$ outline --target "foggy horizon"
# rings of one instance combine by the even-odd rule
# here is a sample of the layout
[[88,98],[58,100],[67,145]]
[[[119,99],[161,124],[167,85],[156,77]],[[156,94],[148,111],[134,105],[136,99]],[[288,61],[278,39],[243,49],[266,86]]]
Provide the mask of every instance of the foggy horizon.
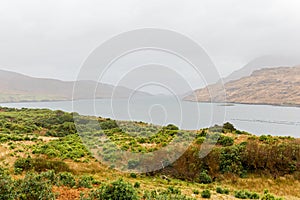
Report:
[[199,44],[211,58],[221,76],[225,77],[234,71],[243,67],[254,59],[266,55],[273,55],[297,57],[299,53],[300,36],[300,21],[298,13],[300,2],[294,1],[256,1],[241,2],[236,0],[224,1],[191,1],[187,2],[179,1],[150,2],[128,1],[87,1],[83,2],[75,1],[43,1],[43,3],[34,0],[25,2],[16,0],[16,1],[4,1],[0,3],[0,69],[16,72],[35,77],[52,78],[67,81],[75,80],[84,61],[96,47],[117,34],[135,29],[148,27],[159,28],[176,31],[190,38]]

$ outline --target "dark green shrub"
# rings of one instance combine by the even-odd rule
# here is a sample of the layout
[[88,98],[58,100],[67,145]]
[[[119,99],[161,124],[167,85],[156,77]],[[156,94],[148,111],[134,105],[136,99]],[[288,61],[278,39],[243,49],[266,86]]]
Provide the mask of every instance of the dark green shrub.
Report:
[[223,128],[222,132],[226,133],[227,132],[234,132],[236,129],[235,128],[231,123],[227,122],[223,124]]
[[199,182],[205,184],[207,184],[212,183],[212,179],[208,174],[206,170],[205,170],[201,172],[199,176]]
[[243,167],[241,157],[241,150],[242,152],[244,147],[239,145],[233,145],[235,146],[226,147],[221,149],[220,158],[220,169],[222,173],[232,173],[236,174],[241,175],[244,170]]
[[38,175],[34,174],[26,174],[25,178],[23,179],[19,179],[15,184],[16,199],[25,200],[38,200],[36,199],[45,200],[50,200],[55,199],[55,195],[52,191],[52,186],[50,182],[49,181],[42,178]]
[[217,187],[216,190],[217,193],[222,194],[229,194],[229,189],[225,188],[224,189],[220,187]]
[[180,129],[176,126],[172,124],[168,124],[165,128],[169,130],[178,130]]
[[71,173],[67,172],[61,172],[63,173],[59,173],[58,176],[58,182],[59,180],[58,184],[60,185],[60,184],[65,186],[74,187],[76,183],[74,176]]
[[203,190],[201,193],[201,197],[204,198],[210,198],[211,197],[211,193],[210,190]]
[[223,146],[230,146],[234,144],[234,139],[228,136],[225,136],[221,135],[218,141],[218,145],[219,144]]
[[258,194],[256,193],[252,193],[248,191],[244,190],[239,190],[241,191],[235,191],[234,195],[236,198],[245,199],[258,199],[260,198]]
[[140,188],[140,183],[139,182],[135,182],[134,184],[134,188]]
[[76,186],[80,187],[87,188],[92,188],[92,186],[94,179],[92,176],[84,175],[85,176],[81,176],[81,177],[78,181],[78,185]]
[[138,198],[137,192],[131,184],[126,182],[121,179],[118,180],[113,182],[107,185],[107,184],[96,190],[91,192],[89,196],[93,199],[105,199],[118,200],[137,200]]
[[181,192],[179,188],[176,188],[172,186],[169,186],[167,190],[170,194],[181,194]]
[[31,158],[29,157],[27,158],[20,158],[15,161],[14,166],[15,173],[18,173],[32,169],[32,165]]
[[106,130],[116,128],[118,128],[118,126],[115,120],[113,120],[107,119],[107,120],[99,122],[99,124],[102,130]]
[[199,190],[195,190],[194,188],[193,193],[193,194],[198,195],[200,193]]
[[199,135],[201,137],[206,137],[207,136],[207,132],[204,130],[203,129]]
[[134,173],[130,173],[130,177],[133,178],[137,178],[137,175]]

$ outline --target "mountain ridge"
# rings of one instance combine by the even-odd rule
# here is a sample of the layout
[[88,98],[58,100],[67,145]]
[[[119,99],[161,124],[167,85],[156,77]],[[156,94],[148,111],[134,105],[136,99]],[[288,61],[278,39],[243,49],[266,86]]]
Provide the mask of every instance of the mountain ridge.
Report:
[[[195,90],[193,94],[185,97],[184,100],[192,101],[209,102],[237,103],[256,104],[288,105],[300,106],[300,66],[296,66],[294,67],[285,67],[265,68],[258,70],[254,71],[250,76],[246,76],[239,79],[230,81],[224,84],[224,87],[218,83],[206,87],[201,89]],[[221,95],[224,88],[225,94],[226,95]]]

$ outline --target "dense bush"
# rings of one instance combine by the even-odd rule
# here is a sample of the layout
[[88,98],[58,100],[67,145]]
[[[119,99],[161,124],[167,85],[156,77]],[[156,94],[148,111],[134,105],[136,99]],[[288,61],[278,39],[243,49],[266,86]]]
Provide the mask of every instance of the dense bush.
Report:
[[241,190],[239,191],[235,191],[234,195],[236,198],[243,199],[258,199],[260,198],[258,194],[257,193],[253,193],[245,190]]
[[61,185],[72,187],[73,187],[77,184],[76,183],[74,176],[71,173],[67,172],[61,172],[63,173],[59,173],[58,176],[58,183],[56,184]]
[[15,194],[14,187],[14,183],[13,181],[7,172],[2,168],[0,168],[0,200],[10,200],[14,199]]
[[107,119],[103,121],[101,121],[103,120],[99,121],[99,124],[102,130],[106,130],[116,128],[118,128],[118,125],[115,120]]
[[31,152],[34,154],[44,154],[50,157],[51,158],[56,158],[67,159],[67,158],[75,160],[82,158],[82,157],[91,155],[84,144],[82,143],[81,138],[77,135],[73,134],[75,135],[70,135],[63,137],[58,140],[53,140],[45,144],[40,144],[34,147],[33,151]]
[[287,174],[290,174],[299,169],[298,167],[300,162],[300,145],[292,141],[288,143],[270,144],[262,144],[256,141],[249,141],[246,146],[245,150],[241,153],[241,157],[243,164],[247,170],[254,172],[263,172],[271,174],[275,176]]
[[223,146],[230,146],[234,144],[234,139],[232,137],[221,135],[217,143]]
[[121,179],[118,180],[113,182],[109,184],[102,185],[99,189],[93,191],[89,194],[89,198],[92,199],[99,199],[103,200],[108,199],[115,200],[113,199],[124,200],[137,200],[138,198],[137,192],[133,186],[129,183],[126,182]]
[[226,133],[227,132],[234,132],[236,129],[235,128],[231,123],[227,122],[223,124],[223,128],[222,132]]
[[211,193],[210,190],[203,190],[201,193],[201,197],[204,198],[210,198],[211,197]]
[[55,195],[52,191],[52,186],[49,180],[44,179],[40,176],[35,174],[26,174],[25,178],[16,181],[14,189],[16,194],[15,199],[26,200],[36,200],[38,199],[43,200],[50,200],[55,199]]
[[84,175],[83,177],[82,175],[78,181],[77,187],[90,188],[92,188],[93,185],[92,185],[94,181],[94,178],[93,177],[88,175]]
[[222,148],[220,155],[220,169],[222,173],[232,173],[240,175],[243,173],[243,168],[241,156],[240,156],[242,151],[244,147],[239,145],[234,145],[236,146],[233,146]]
[[206,170],[205,170],[201,172],[199,176],[199,182],[205,184],[207,184],[212,183],[212,179],[208,174]]
[[172,124],[168,124],[168,125],[164,127],[165,129],[172,130],[178,130],[180,129],[176,126]]
[[217,187],[216,190],[217,193],[222,194],[229,194],[229,189],[225,188],[224,189],[220,187]]
[[15,172],[21,172],[26,171],[32,169],[32,159],[30,158],[20,158],[16,160],[14,164],[14,168]]

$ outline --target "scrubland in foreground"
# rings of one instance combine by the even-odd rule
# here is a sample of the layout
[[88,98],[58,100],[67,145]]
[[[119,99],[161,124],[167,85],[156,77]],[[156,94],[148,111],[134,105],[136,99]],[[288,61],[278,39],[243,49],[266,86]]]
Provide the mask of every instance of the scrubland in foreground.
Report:
[[[0,108],[0,199],[167,199],[199,199],[203,198],[220,199],[300,199],[300,139],[289,137],[256,136],[235,129],[230,123],[205,129],[192,131],[183,131],[172,125],[162,127],[141,122],[129,122],[85,116],[80,116],[75,113],[68,113],[43,109],[24,109]],[[149,160],[134,159],[120,160],[117,154],[113,153],[118,149],[124,152],[151,153],[165,147],[170,143],[176,141],[180,144],[189,141],[189,146],[183,154],[172,164],[170,155],[163,155],[165,168],[149,173],[137,173],[142,169],[140,164]],[[199,158],[199,151],[204,145],[213,146],[212,151],[204,158]],[[122,170],[131,172],[121,172],[115,169],[121,165],[126,167]],[[96,120],[97,127],[93,126]],[[95,157],[103,159],[99,161]]]

